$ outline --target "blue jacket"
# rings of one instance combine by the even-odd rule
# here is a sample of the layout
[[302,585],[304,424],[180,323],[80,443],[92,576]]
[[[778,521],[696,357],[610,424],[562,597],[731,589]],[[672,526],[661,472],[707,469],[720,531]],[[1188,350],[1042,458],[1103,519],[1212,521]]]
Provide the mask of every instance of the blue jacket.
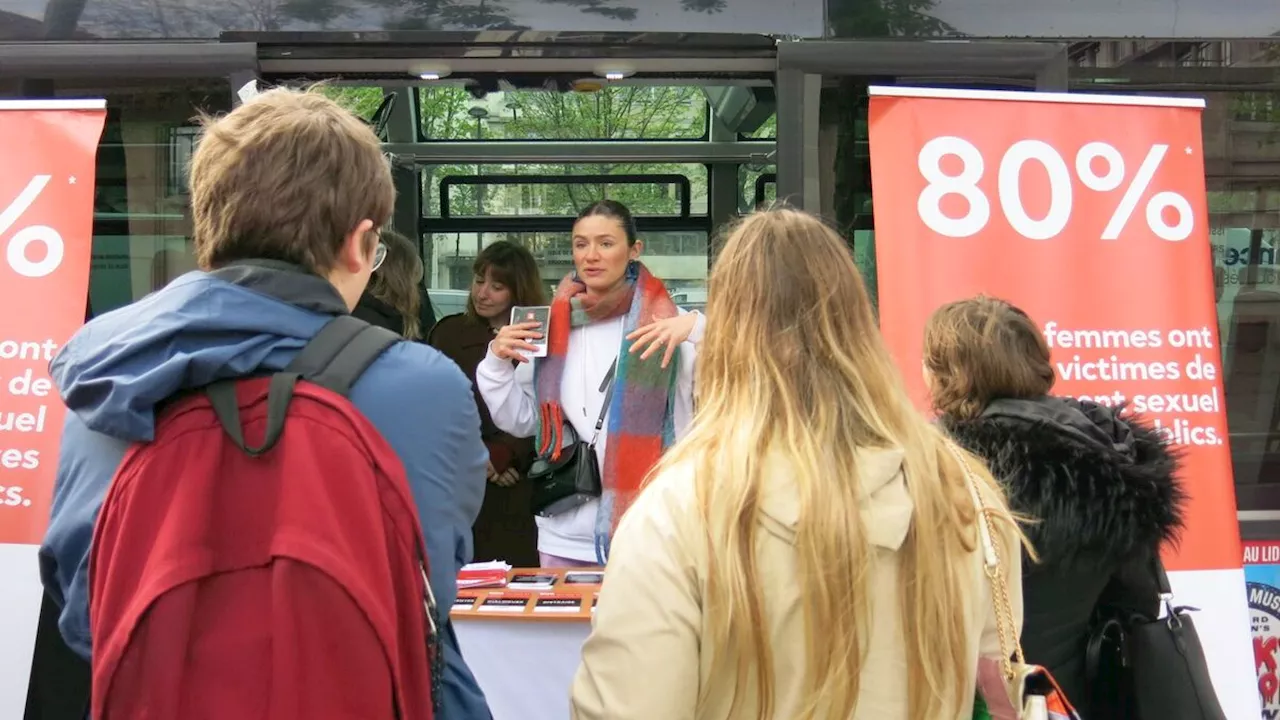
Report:
[[[50,525],[41,550],[41,573],[45,586],[62,607],[59,627],[70,648],[88,660],[92,651],[88,619],[88,559],[95,520],[113,476],[130,443],[154,439],[156,405],[181,390],[199,387],[218,379],[284,368],[305,343],[336,313],[346,310],[334,288],[316,275],[265,269],[251,271],[254,282],[229,281],[201,272],[190,273],[142,300],[94,319],[69,341],[51,364],[52,376],[69,411],[63,433]],[[471,559],[471,527],[483,500],[487,457],[470,380],[448,358],[422,343],[404,342],[393,346],[372,365],[351,390],[351,401],[377,427],[402,459],[419,513],[431,567],[430,582],[442,612],[447,614],[456,596],[456,572]],[[491,717],[483,695],[461,655],[451,631],[444,640],[446,666],[440,717],[444,720],[486,720]],[[273,292],[272,286],[287,286],[284,293]]]

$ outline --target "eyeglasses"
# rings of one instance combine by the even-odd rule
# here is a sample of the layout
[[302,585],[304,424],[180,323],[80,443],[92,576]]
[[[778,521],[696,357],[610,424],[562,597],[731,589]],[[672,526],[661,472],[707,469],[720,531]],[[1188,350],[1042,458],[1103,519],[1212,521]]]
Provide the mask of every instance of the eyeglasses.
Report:
[[379,241],[375,249],[371,272],[376,272],[381,267],[385,260],[387,255],[387,247],[383,242]]

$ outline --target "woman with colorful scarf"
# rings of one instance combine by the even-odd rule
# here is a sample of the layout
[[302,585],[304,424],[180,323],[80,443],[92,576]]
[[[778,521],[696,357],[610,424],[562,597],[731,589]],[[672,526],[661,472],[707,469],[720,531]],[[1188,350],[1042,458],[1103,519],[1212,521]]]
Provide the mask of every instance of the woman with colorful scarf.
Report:
[[676,436],[682,434],[692,415],[694,357],[703,322],[700,313],[685,313],[675,306],[663,284],[638,260],[642,249],[630,211],[619,202],[604,199],[584,209],[573,227],[572,247],[575,270],[561,282],[553,297],[546,357],[532,358],[535,323],[510,324],[499,332],[476,371],[476,383],[497,427],[517,437],[537,436],[538,453],[547,458],[561,447],[563,422],[568,422],[583,441],[590,441],[608,391],[607,378],[616,360],[611,399],[596,448],[603,488],[601,497],[555,516],[537,518],[539,556],[544,568],[604,565],[613,529],[638,492],[646,475]]

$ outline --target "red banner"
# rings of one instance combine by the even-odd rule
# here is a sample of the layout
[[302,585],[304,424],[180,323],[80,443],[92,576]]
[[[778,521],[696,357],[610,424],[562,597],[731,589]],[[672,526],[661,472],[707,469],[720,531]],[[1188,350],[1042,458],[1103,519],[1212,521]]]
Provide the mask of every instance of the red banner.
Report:
[[91,252],[96,148],[106,119],[103,102],[0,101],[0,157],[5,157],[0,176],[0,252],[0,324],[0,543],[40,543],[47,523],[64,410],[48,375],[48,362],[84,320]]
[[[1236,678],[1252,676],[1238,526],[1227,433],[1207,215],[1201,125],[1202,100],[875,87],[869,115],[881,327],[920,407],[928,407],[921,371],[923,330],[930,314],[942,304],[981,293],[1005,299],[1025,309],[1041,326],[1059,375],[1054,392],[1110,404],[1124,402],[1156,424],[1184,453],[1182,480],[1191,497],[1187,525],[1179,547],[1166,558],[1182,602],[1206,609],[1197,619],[1215,665],[1215,680],[1226,704]],[[1257,706],[1245,704],[1228,713],[1232,717],[1258,718]],[[1228,571],[1228,577],[1208,580],[1213,571]]]
[[104,101],[0,101],[0,421],[0,718],[22,717],[42,594],[36,554],[48,521],[65,409],[48,375],[48,362],[84,320],[91,255],[96,148],[105,122]]

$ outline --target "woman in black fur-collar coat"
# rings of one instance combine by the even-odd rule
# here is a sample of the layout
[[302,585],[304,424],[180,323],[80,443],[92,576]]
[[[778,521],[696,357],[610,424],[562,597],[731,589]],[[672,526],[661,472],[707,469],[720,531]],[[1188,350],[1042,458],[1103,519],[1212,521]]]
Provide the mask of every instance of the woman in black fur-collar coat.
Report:
[[1177,539],[1185,497],[1175,478],[1177,455],[1151,427],[1114,409],[1090,402],[1048,396],[1056,379],[1047,345],[1034,322],[1018,308],[997,299],[979,297],[946,305],[933,315],[926,330],[924,371],[940,421],[958,443],[985,460],[1007,489],[1011,508],[1033,520],[1026,529],[1040,562],[1023,561],[1024,624],[1021,639],[1028,662],[1046,666],[1086,720],[1091,708],[1101,716],[1111,715],[1107,708],[1091,707],[1084,662],[1092,615],[1102,606],[1139,611],[1155,618],[1160,602],[1150,562],[1163,543]]

